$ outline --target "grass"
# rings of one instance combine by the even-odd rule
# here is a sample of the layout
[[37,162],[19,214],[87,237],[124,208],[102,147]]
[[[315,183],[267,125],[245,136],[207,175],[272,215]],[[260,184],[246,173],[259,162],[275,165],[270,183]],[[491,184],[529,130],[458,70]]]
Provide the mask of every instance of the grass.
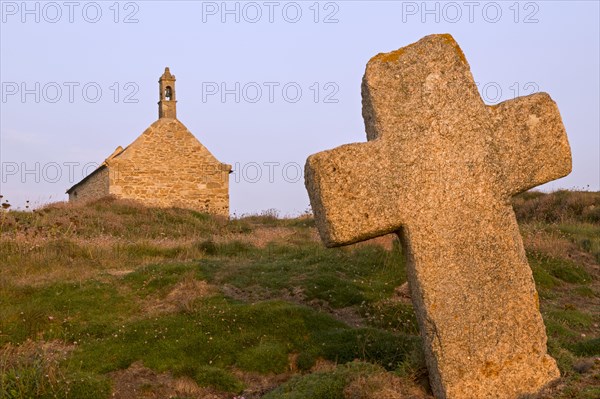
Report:
[[574,284],[589,284],[592,280],[590,273],[581,266],[572,261],[550,257],[544,254],[535,253],[529,256],[529,261],[537,283],[544,288],[552,288],[563,282]]
[[0,300],[0,305],[3,311],[0,317],[0,344],[13,343],[21,343],[29,339],[41,339],[46,340],[61,339],[71,342],[109,334],[114,323],[130,317],[136,309],[135,305],[129,300],[118,293],[118,289],[113,285],[92,280],[82,284],[66,283],[55,283],[51,285],[38,288],[24,287],[15,287],[3,291]]
[[[115,333],[101,340],[90,342],[74,356],[84,364],[89,364],[92,371],[105,372],[127,367],[135,360],[143,360],[145,365],[162,372],[173,367],[200,365],[227,367],[235,365],[248,371],[275,370],[281,372],[286,370],[288,352],[296,351],[315,346],[312,335],[334,328],[341,328],[341,323],[307,308],[280,302],[262,302],[254,306],[233,302],[220,296],[200,301],[193,314],[169,314],[126,324]],[[280,358],[285,355],[285,362],[271,360]],[[103,360],[94,361],[101,353]]]
[[208,387],[212,387],[225,392],[239,392],[243,390],[244,386],[237,378],[227,371],[222,368],[211,366],[200,366],[191,368],[194,372],[189,376],[201,386]]
[[[31,212],[0,212],[0,364],[0,398],[108,398],[123,388],[118,377],[136,363],[172,379],[162,383],[173,397],[192,398],[209,396],[230,399],[237,395],[253,399],[384,398],[391,390],[413,398],[430,398],[417,323],[412,305],[400,299],[394,289],[406,281],[406,264],[397,240],[389,239],[326,250],[316,237],[313,218],[280,219],[274,210],[225,222],[193,211],[177,209],[150,209],[130,202],[105,199],[86,206],[59,204]],[[585,372],[579,364],[599,355],[598,327],[600,227],[596,209],[600,209],[598,193],[560,192],[552,194],[526,193],[514,199],[548,334],[548,347],[563,372],[561,390],[548,397],[587,399],[598,397],[598,365]],[[130,380],[140,390],[150,395],[157,384]],[[182,381],[193,385],[193,389],[181,390]]]
[[580,341],[571,346],[571,350],[575,355],[580,356],[600,356],[600,338],[593,338],[581,341]]
[[344,389],[352,379],[362,374],[369,374],[380,370],[369,363],[353,362],[335,368],[334,370],[326,372],[318,372],[307,376],[294,378],[263,397],[265,399],[344,399]]
[[600,228],[599,223],[594,224],[590,223],[563,223],[558,226],[559,231],[566,235],[569,239],[584,250],[589,253],[595,258],[596,262],[600,262]]
[[[239,288],[257,287],[272,295],[292,287],[300,291],[303,298],[308,301],[314,300],[326,303],[333,308],[341,308],[358,305],[367,301],[375,301],[390,295],[396,286],[405,281],[404,260],[398,246],[389,252],[378,246],[365,246],[348,249],[325,249],[315,242],[298,247],[271,245],[260,251],[247,249],[243,253],[244,260],[215,259],[206,270],[208,281],[221,284],[229,284]],[[224,256],[221,252],[216,256]]]
[[49,399],[54,398],[106,398],[110,393],[111,388],[109,380],[105,377],[75,370],[66,374],[60,366],[59,345],[41,345],[32,341],[28,341],[24,344],[17,346],[10,344],[3,346],[0,350],[0,397],[8,399],[33,398]]
[[580,327],[584,328],[588,328],[592,326],[593,319],[592,315],[577,310],[571,309],[563,309],[559,310],[551,310],[546,312],[549,318],[559,322],[563,323],[567,326],[573,328]]

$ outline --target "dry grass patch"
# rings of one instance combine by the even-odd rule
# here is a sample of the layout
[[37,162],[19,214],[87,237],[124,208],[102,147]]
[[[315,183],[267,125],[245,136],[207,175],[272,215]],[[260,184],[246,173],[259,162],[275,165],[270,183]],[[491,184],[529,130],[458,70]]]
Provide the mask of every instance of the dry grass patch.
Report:
[[20,345],[7,344],[0,348],[0,397],[14,399],[47,398],[72,398],[103,399],[107,397],[110,388],[106,379],[77,371],[69,372],[61,366],[68,358],[75,346],[67,345],[59,341],[36,341],[28,340]]
[[600,223],[600,192],[572,191],[561,190],[550,193],[545,193],[537,191],[529,191],[513,197],[512,202],[517,218],[522,222],[529,222],[536,221],[550,223],[564,222],[572,220],[577,220],[581,222]]
[[418,385],[413,382],[402,379],[390,373],[378,373],[370,375],[359,376],[349,383],[344,390],[344,399],[433,399],[432,395],[428,393],[426,388]]
[[240,396],[246,399],[257,399],[262,397],[266,393],[272,390],[291,378],[293,374],[291,373],[272,374],[262,374],[255,372],[249,372],[237,369],[233,369],[232,374],[240,381],[241,381],[245,388]]
[[537,253],[549,256],[553,258],[561,259],[591,266],[596,264],[593,256],[589,253],[583,250],[571,240],[559,232],[540,228],[537,225],[523,225],[522,230],[524,245],[528,251]]
[[0,348],[0,374],[5,375],[9,369],[15,369],[27,365],[35,364],[42,369],[50,382],[55,382],[59,377],[59,362],[65,360],[75,347],[74,345],[68,345],[58,340],[48,341],[33,341],[28,339],[24,343],[17,345],[9,343]]
[[538,229],[535,226],[525,225],[522,230],[524,245],[528,250],[547,255],[552,257],[570,260],[575,252],[579,252],[577,246],[564,237],[559,234]]
[[230,395],[222,393],[217,393],[213,390],[200,387],[190,378],[186,377],[176,378],[169,373],[158,373],[144,366],[142,362],[135,362],[127,369],[109,373],[109,375],[113,382],[113,389],[111,398],[116,399],[159,399],[179,397],[184,397],[190,399],[230,399]]
[[213,238],[216,243],[222,243],[234,241],[238,241],[259,248],[264,248],[269,244],[273,243],[284,244],[288,243],[290,238],[291,238],[296,234],[296,230],[293,228],[276,226],[272,227],[259,227],[253,228],[251,232],[243,233],[230,233],[220,236],[216,236]]
[[357,247],[373,245],[379,246],[389,251],[392,250],[394,243],[399,240],[396,234],[388,234],[384,236],[378,237],[365,241],[354,244],[349,247]]
[[182,280],[174,286],[172,290],[164,297],[153,296],[145,300],[143,306],[144,312],[152,315],[168,313],[183,312],[191,313],[195,310],[194,303],[197,299],[209,297],[218,293],[218,289],[205,281],[195,279],[195,273],[189,272],[184,275]]

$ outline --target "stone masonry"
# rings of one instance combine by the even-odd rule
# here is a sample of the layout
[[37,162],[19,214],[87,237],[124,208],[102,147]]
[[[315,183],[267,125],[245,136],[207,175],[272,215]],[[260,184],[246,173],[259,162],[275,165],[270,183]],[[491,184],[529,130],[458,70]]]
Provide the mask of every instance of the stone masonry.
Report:
[[102,165],[78,184],[71,192],[68,192],[69,196],[69,201],[87,201],[104,197],[109,195],[109,169]]
[[560,376],[555,360],[547,354],[545,328],[539,309],[539,300],[510,199],[515,194],[568,174],[571,169],[571,153],[559,111],[549,95],[540,93],[507,101],[495,106],[486,106],[479,94],[468,64],[460,48],[450,35],[432,35],[396,51],[375,56],[368,62],[362,84],[363,112],[368,142],[346,145],[310,156],[306,163],[305,178],[318,230],[327,246],[344,245],[395,232],[400,236],[407,261],[408,281],[423,341],[431,386],[437,399],[516,399],[534,393]]
[[229,174],[232,166],[220,162],[210,153],[176,117],[175,78],[167,69],[159,81],[160,90],[159,105],[159,119],[148,128],[132,143],[124,149],[118,147],[103,163],[100,167],[67,191],[70,202],[85,201],[111,195],[122,198],[135,200],[149,206],[166,207],[176,206],[228,217],[229,213]]

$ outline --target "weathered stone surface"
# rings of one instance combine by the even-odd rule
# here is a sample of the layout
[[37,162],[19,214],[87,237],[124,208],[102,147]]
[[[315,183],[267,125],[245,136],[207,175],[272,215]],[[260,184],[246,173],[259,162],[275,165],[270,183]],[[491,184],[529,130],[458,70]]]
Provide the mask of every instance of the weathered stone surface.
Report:
[[103,165],[102,165],[85,179],[84,181],[80,182],[78,187],[69,194],[69,201],[88,201],[104,197],[109,195],[109,170]]
[[121,154],[106,161],[110,172],[110,193],[123,198],[133,199],[149,206],[176,206],[224,216],[229,216],[229,197],[228,192],[229,168],[222,168],[222,164],[196,139],[178,119],[161,118],[153,124]]
[[462,399],[513,398],[535,391],[560,376],[555,362],[547,353],[545,328],[540,314],[538,297],[510,200],[511,196],[540,184],[567,175],[571,169],[571,156],[567,138],[557,106],[547,94],[541,93],[504,102],[496,106],[486,106],[480,97],[463,53],[450,35],[433,35],[391,53],[377,55],[368,62],[362,84],[363,110],[368,142],[346,145],[310,156],[306,162],[305,178],[318,229],[326,246],[344,245],[393,232],[399,233],[407,257],[410,291],[420,325],[432,387],[437,398]]
[[[150,126],[132,143],[124,149],[119,147],[109,156],[97,170],[68,190],[70,201],[85,201],[99,198],[111,194],[121,198],[132,199],[150,206],[167,207],[173,206],[193,209],[222,216],[229,217],[229,174],[232,166],[219,162],[176,117],[175,78],[167,69],[160,80],[159,119]],[[169,96],[165,95],[168,87]]]

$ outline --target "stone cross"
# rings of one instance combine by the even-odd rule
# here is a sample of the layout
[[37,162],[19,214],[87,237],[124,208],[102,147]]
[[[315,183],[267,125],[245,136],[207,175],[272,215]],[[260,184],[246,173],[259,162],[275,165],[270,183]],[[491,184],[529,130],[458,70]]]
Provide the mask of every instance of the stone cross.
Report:
[[512,399],[536,391],[560,376],[555,361],[547,354],[545,329],[539,309],[539,301],[510,199],[513,195],[568,174],[571,169],[571,156],[566,134],[557,106],[547,94],[541,93],[506,101],[495,106],[486,106],[480,96],[464,55],[451,35],[430,35],[413,44],[390,53],[376,55],[368,62],[362,85],[363,112],[368,142],[351,144],[310,156],[306,162],[305,179],[320,236],[327,246],[345,245],[394,232],[399,234],[406,255],[410,290],[421,332],[432,389],[438,399]]

